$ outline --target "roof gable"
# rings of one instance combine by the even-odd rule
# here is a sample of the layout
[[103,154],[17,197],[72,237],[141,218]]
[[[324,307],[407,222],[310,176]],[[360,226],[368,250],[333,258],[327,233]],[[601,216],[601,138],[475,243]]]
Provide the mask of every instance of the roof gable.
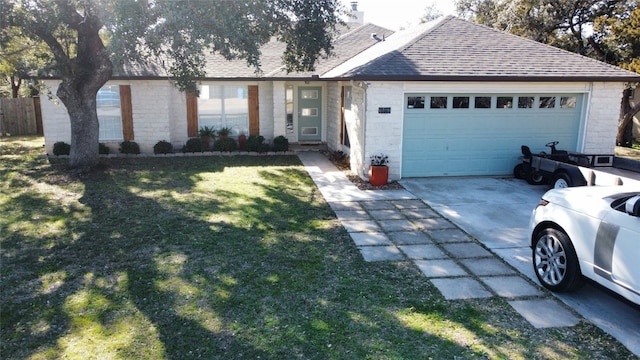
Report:
[[408,37],[400,31],[387,39],[390,44],[380,44],[367,50],[322,76],[326,78],[374,79],[395,80],[469,80],[538,81],[553,80],[574,81],[595,80],[640,81],[640,75],[622,69],[596,60],[540,43],[463,20],[452,16],[448,16],[421,26],[416,29],[421,32],[413,37]]

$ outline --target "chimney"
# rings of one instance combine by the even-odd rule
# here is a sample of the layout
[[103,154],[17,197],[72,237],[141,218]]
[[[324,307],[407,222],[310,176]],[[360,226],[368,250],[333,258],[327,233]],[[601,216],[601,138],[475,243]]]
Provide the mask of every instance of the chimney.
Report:
[[358,2],[356,1],[352,1],[351,4],[351,13],[353,17],[351,18],[350,18],[349,22],[354,22],[359,24],[363,24],[364,22],[364,12],[360,11],[357,10]]

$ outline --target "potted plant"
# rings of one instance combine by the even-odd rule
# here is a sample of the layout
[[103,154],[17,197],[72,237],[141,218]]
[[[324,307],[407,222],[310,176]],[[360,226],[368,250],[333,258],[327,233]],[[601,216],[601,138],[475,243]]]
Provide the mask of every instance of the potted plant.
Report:
[[202,141],[204,149],[209,150],[210,148],[211,142],[215,135],[215,131],[212,127],[206,126],[202,126],[199,131],[199,135]]
[[243,133],[241,133],[238,137],[238,144],[239,150],[240,150],[244,151],[246,148],[246,144],[247,136]]
[[383,153],[370,155],[369,180],[370,184],[374,186],[380,186],[388,184],[388,156]]
[[226,139],[230,134],[232,130],[232,129],[227,127],[223,127],[217,131],[218,135],[221,139]]

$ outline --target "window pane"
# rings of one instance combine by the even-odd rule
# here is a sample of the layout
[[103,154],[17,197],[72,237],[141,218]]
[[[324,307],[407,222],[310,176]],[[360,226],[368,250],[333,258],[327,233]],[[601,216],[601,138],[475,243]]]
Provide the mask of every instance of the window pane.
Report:
[[555,108],[555,97],[540,97],[539,104],[539,108]]
[[221,86],[202,85],[200,88],[200,92],[198,100],[198,127],[200,128],[205,126],[212,127],[216,129],[219,129],[223,127],[222,120],[223,90]]
[[447,108],[447,97],[431,97],[430,104],[430,108],[434,109],[437,108],[443,108],[441,109]]
[[318,91],[316,90],[303,90],[302,89],[301,94],[302,99],[318,99]]
[[534,98],[532,97],[519,97],[518,100],[518,108],[532,108],[533,106]]
[[290,85],[286,87],[285,97],[286,105],[286,134],[293,134],[294,129],[293,120],[294,105],[293,101],[293,86]]
[[572,109],[576,107],[576,103],[577,101],[576,97],[572,97],[561,97],[560,107],[564,109]]
[[407,108],[424,108],[424,106],[425,98],[423,97],[417,96],[419,97],[408,97],[407,106]]
[[469,97],[453,97],[453,108],[469,108]]
[[200,88],[200,95],[198,99],[198,127],[209,126],[217,130],[224,127],[231,128],[231,135],[236,136],[242,133],[247,134],[249,125],[248,112],[248,86],[223,85],[202,85]]
[[120,101],[119,85],[108,85],[103,87],[97,92],[96,107],[99,124],[99,140],[114,140],[118,141],[123,140],[122,119]]
[[491,106],[491,97],[475,97],[475,108],[490,108]]
[[249,120],[248,111],[248,86],[224,86],[230,93],[225,94],[223,120],[224,118],[224,126],[232,129],[231,136],[236,136],[242,133],[248,133]]
[[301,110],[301,114],[302,116],[311,117],[317,117],[318,115],[318,109],[316,108],[302,108]]
[[513,97],[497,97],[497,107],[498,109],[503,108],[512,108],[513,106]]

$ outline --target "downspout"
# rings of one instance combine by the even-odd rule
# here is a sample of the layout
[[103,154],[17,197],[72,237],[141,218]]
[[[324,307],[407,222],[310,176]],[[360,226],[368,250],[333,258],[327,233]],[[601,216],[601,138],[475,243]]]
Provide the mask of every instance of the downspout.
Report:
[[362,177],[366,180],[368,180],[368,168],[366,160],[366,136],[367,130],[366,132],[367,123],[366,119],[367,107],[367,88],[363,88],[364,92],[364,99],[363,120],[363,124],[362,128],[363,134],[362,139],[362,171],[363,175]]

